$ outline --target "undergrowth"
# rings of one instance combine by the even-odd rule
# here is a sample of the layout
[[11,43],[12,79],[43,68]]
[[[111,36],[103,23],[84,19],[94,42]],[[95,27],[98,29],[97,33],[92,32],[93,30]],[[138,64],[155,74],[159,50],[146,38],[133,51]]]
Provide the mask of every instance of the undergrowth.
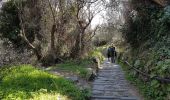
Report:
[[65,63],[58,64],[54,66],[52,66],[47,69],[48,71],[52,70],[56,70],[67,71],[67,72],[76,74],[81,77],[83,78],[87,78],[89,75],[90,74],[87,69],[89,67],[91,67],[92,61],[91,61],[87,59],[84,60],[76,61],[71,60],[63,62]]
[[98,47],[93,50],[89,53],[89,57],[98,58],[100,61],[100,63],[105,60],[103,59],[105,58],[103,54],[103,51],[107,48],[104,46],[100,47]]
[[68,80],[64,79],[64,78],[59,76],[55,76],[46,72],[39,70],[30,65],[19,65],[21,66],[5,67],[0,69],[0,99],[5,100],[26,100],[24,99],[33,100],[41,100],[42,97],[45,100],[55,100],[59,99],[70,100],[84,100],[87,98],[88,94],[87,94],[82,90],[78,89],[73,83]]
[[[121,65],[126,74],[126,79],[130,81],[130,83],[131,83],[136,86],[145,98],[145,100],[167,100],[167,96],[169,92],[168,92],[169,90],[167,89],[170,89],[170,86],[168,85],[162,84],[159,82],[155,80],[152,80],[145,82],[135,75],[135,73],[132,73],[134,72],[128,69],[130,68],[121,62],[119,62]],[[166,88],[165,90],[161,90],[159,89],[164,89],[162,88]]]
[[[138,14],[134,19],[132,25],[132,30],[127,33],[128,39],[129,40],[127,40],[130,44],[129,48],[131,49],[125,51],[127,54],[124,53],[123,58],[130,62],[133,66],[141,71],[146,73],[150,75],[152,77],[150,78],[158,76],[162,78],[169,79],[170,73],[170,45],[169,47],[170,39],[170,32],[169,28],[170,24],[170,6],[164,7],[166,8],[161,8],[161,9],[155,5],[146,5],[143,1],[141,7],[139,3],[133,3],[137,6],[136,10]],[[141,92],[142,90],[147,100],[170,100],[170,84],[161,82],[156,80],[150,80],[147,82],[148,80],[145,80],[143,76],[139,75],[140,74],[133,70],[129,70],[131,71],[127,71],[131,78],[132,78],[131,82],[132,81],[136,83],[138,87],[141,87]],[[137,82],[139,81],[143,83],[141,83]],[[144,80],[139,80],[139,79],[143,79]],[[134,1],[136,2],[136,0],[132,0]]]

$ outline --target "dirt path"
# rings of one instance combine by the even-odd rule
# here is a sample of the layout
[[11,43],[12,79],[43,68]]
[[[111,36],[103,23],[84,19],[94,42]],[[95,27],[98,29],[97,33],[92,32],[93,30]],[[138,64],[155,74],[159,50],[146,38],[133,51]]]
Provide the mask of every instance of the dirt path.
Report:
[[110,63],[106,61],[101,65],[101,69],[99,71],[98,76],[94,82],[93,81],[92,95],[91,100],[143,100],[139,95],[138,91],[125,79],[124,74],[124,73],[119,65]]

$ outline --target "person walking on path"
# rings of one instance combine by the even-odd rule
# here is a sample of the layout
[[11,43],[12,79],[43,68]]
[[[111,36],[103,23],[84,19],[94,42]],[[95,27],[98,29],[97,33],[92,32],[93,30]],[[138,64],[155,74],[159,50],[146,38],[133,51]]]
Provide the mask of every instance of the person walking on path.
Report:
[[116,55],[117,57],[116,51],[114,46],[110,46],[108,49],[107,53],[108,59],[109,62],[111,57],[111,62],[114,63],[115,63]]
[[110,58],[111,56],[110,55],[111,47],[110,45],[107,51],[107,57],[109,62],[110,62]]

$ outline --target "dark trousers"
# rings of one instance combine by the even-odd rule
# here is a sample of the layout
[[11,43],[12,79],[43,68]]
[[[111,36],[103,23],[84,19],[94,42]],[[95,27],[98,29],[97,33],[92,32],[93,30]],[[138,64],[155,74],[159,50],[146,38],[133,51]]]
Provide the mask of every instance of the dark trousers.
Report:
[[115,63],[115,57],[113,55],[111,58],[111,63]]
[[107,54],[108,60],[109,62],[110,60],[109,61],[110,56],[111,55]]

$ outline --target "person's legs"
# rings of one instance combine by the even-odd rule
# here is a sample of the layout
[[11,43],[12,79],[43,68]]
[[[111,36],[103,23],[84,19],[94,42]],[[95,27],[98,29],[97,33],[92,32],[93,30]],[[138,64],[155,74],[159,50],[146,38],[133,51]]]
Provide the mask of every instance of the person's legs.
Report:
[[113,55],[111,58],[111,62],[114,63],[115,63],[115,57]]
[[113,63],[115,63],[115,58],[113,56]]
[[116,57],[114,57],[114,63],[116,63]]
[[110,56],[108,53],[108,61],[110,61],[110,58],[109,60]]
[[112,55],[111,59],[111,63],[114,63],[114,57]]

